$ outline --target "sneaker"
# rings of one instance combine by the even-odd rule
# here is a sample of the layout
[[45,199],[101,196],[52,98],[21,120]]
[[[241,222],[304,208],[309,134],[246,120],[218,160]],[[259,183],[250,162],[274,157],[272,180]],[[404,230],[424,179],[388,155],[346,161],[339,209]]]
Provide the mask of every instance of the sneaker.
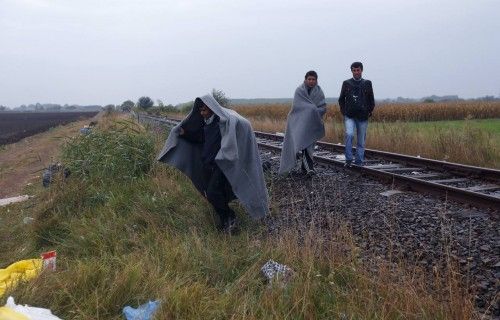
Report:
[[310,177],[314,176],[315,174],[316,176],[316,171],[314,170],[310,170],[308,171],[307,171],[306,175]]
[[228,234],[231,235],[235,235],[238,231],[237,221],[236,218],[230,218],[226,221],[223,232]]
[[344,167],[350,167],[348,168],[352,167],[352,161],[346,161],[344,165]]

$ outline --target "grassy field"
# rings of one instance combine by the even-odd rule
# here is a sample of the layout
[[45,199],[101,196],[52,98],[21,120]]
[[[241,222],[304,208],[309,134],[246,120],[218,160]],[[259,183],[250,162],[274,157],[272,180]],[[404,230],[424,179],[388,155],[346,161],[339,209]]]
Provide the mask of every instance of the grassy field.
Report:
[[[304,238],[291,229],[270,237],[263,226],[244,217],[241,208],[234,206],[243,222],[241,234],[231,237],[216,232],[211,208],[184,175],[152,160],[164,140],[164,135],[157,136],[130,122],[110,118],[101,120],[93,135],[78,137],[70,141],[63,150],[63,160],[73,171],[67,181],[58,180],[47,190],[32,186],[29,192],[37,196],[28,202],[0,209],[0,269],[19,259],[36,257],[43,251],[56,249],[58,253],[58,271],[44,273],[36,279],[8,291],[20,303],[49,308],[62,319],[122,319],[121,310],[126,304],[136,306],[152,299],[161,299],[161,308],[155,319],[469,319],[473,317],[471,299],[460,287],[452,265],[446,273],[424,274],[417,268],[403,264],[387,265],[378,260],[370,266],[362,264],[348,229],[326,230],[332,240],[327,242],[317,241],[319,233],[312,228]],[[260,267],[270,259],[286,264],[296,272],[287,284],[267,285],[260,274]],[[273,204],[272,185],[270,181],[272,213],[280,214]],[[34,217],[34,223],[24,225],[23,217]],[[0,298],[0,305],[6,301],[5,296]]]
[[[407,105],[384,105],[376,108],[373,116],[368,127],[367,140],[366,144],[367,148],[420,156],[434,159],[486,167],[500,168],[500,103],[496,102],[486,103],[463,103]],[[235,109],[250,120],[255,130],[270,132],[284,132],[286,127],[286,119],[290,106],[281,105],[277,106],[269,105],[253,107],[236,107]],[[323,140],[336,143],[344,143],[344,128],[338,106],[329,106],[325,120],[326,136]]]

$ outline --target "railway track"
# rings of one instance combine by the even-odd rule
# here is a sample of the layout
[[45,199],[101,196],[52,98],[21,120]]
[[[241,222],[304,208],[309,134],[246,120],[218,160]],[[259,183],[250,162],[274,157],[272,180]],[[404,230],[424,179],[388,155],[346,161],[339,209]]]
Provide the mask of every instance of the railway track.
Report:
[[[492,208],[496,210],[500,210],[500,170],[465,165],[375,150],[365,149],[365,166],[353,166],[346,169],[371,176],[402,189],[432,194],[475,206]],[[344,166],[344,146],[340,144],[334,144],[320,141],[316,144],[314,160],[329,166]],[[255,131],[259,147],[279,152],[283,141],[283,135]],[[177,125],[179,120],[155,117],[137,114],[137,118],[141,123],[160,124],[170,127]]]

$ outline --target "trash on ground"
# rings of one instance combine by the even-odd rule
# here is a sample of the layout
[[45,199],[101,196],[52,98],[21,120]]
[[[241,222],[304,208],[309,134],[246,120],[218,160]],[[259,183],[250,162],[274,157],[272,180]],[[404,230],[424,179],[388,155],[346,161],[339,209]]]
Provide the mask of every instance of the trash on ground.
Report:
[[0,308],[0,319],[5,320],[61,320],[60,318],[52,314],[52,312],[48,309],[35,307],[31,307],[27,305],[16,305],[13,297],[9,297],[5,306]]
[[51,251],[40,254],[42,259],[43,259],[43,269],[46,270],[55,271],[56,269],[56,259],[57,255],[56,251]]
[[286,135],[282,132],[276,132],[275,134],[276,136],[280,136],[284,137]]
[[153,316],[160,304],[159,299],[154,301],[149,301],[148,303],[141,305],[137,308],[133,308],[129,306],[125,306],[123,309],[123,313],[126,319],[127,320],[149,320],[153,319]]
[[47,169],[44,171],[42,179],[42,183],[44,187],[48,187],[52,182],[54,177],[57,172],[62,171],[63,171],[64,178],[67,178],[69,176],[70,172],[68,168],[64,168],[64,166],[59,162],[49,165]]
[[261,271],[265,278],[268,280],[269,284],[272,284],[276,280],[280,281],[284,284],[293,276],[294,272],[291,268],[285,265],[276,262],[272,260],[269,260],[262,266]]
[[341,154],[337,155],[336,155],[333,157],[337,160],[345,160],[345,155]]
[[84,127],[80,129],[80,133],[84,135],[87,135],[91,133],[92,131],[91,127],[89,125],[85,125]]
[[403,193],[403,191],[397,190],[390,190],[386,191],[379,194],[386,197],[389,197],[396,194]]
[[29,199],[31,197],[28,195],[22,195],[20,196],[12,197],[1,199],[0,200],[0,207],[8,205],[14,203],[25,201]]
[[25,280],[23,281],[29,280],[37,276],[42,269],[43,263],[43,259],[29,259],[15,262],[4,269],[0,269],[0,296],[2,296],[8,288],[12,288],[20,281]]
[[35,219],[31,217],[24,217],[23,219],[23,223],[25,224],[29,224],[33,222]]

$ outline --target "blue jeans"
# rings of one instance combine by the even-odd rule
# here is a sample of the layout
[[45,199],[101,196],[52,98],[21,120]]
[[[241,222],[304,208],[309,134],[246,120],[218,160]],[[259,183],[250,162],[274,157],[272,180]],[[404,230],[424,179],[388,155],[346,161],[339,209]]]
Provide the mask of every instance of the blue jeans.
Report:
[[368,123],[368,120],[359,120],[354,118],[350,118],[346,116],[344,117],[345,129],[345,152],[346,162],[352,162],[353,158],[352,149],[352,144],[354,136],[354,127],[356,127],[357,139],[356,153],[354,163],[358,165],[362,165],[364,160],[365,141]]

